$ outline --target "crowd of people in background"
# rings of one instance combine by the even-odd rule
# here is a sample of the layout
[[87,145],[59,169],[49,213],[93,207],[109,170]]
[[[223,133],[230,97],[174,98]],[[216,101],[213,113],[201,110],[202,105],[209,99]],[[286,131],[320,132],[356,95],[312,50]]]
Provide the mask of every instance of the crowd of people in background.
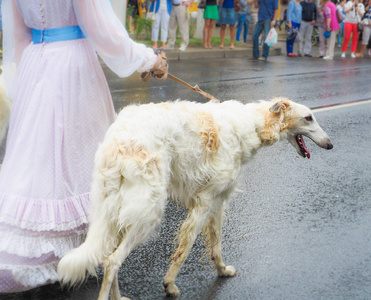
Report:
[[[316,0],[198,0],[199,9],[203,14],[204,21],[203,34],[203,47],[207,49],[212,48],[211,39],[215,26],[220,26],[220,43],[219,48],[223,49],[227,25],[229,25],[230,49],[235,49],[235,41],[242,41],[246,43],[250,25],[252,21],[251,12],[252,8],[257,9],[257,14],[252,35],[253,53],[253,59],[266,60],[269,54],[269,47],[262,42],[272,27],[277,27],[282,31],[282,24],[286,24],[283,29],[287,31],[286,50],[288,57],[314,57],[333,60],[335,46],[341,47],[341,57],[363,58],[366,50],[371,57],[371,0],[319,0],[318,5]],[[179,50],[185,52],[189,43],[189,25],[187,10],[192,4],[194,0],[148,0],[150,4],[148,11],[152,13],[152,38],[154,50],[160,47],[170,50],[174,49],[178,27],[182,39]],[[138,13],[138,0],[128,0],[128,31],[134,34],[134,18]],[[319,47],[318,53],[312,53],[313,32],[317,33],[314,39],[318,39]],[[294,52],[295,41],[299,42],[297,53]],[[278,1],[280,1],[281,17],[278,16]],[[259,54],[259,48],[262,44],[262,55]],[[0,40],[2,30],[0,21]],[[161,38],[161,46],[157,43]]]
[[[316,7],[312,0],[296,1],[298,0],[291,0],[288,6],[287,13],[288,28],[300,29],[297,31],[300,40],[298,54],[293,53],[293,45],[296,35],[288,36],[287,41],[287,54],[289,57],[306,56],[312,56],[311,51],[311,44],[309,38],[312,38],[313,26],[316,25],[319,33],[319,53],[317,57],[327,60],[332,60],[334,56],[334,50],[336,42],[342,49],[341,57],[345,59],[350,45],[350,58],[364,57],[364,53],[370,40],[371,28],[370,20],[371,16],[370,4],[368,0],[363,3],[364,0],[339,0],[336,4],[329,0],[320,0],[319,5]],[[305,46],[303,51],[302,42],[305,37]]]
[[[215,26],[220,26],[220,41],[219,48],[224,48],[226,32],[229,26],[230,49],[235,49],[235,41],[248,42],[248,34],[250,25],[254,22],[252,31],[253,59],[266,60],[269,54],[269,47],[263,43],[266,36],[272,27],[287,31],[286,47],[287,57],[315,57],[329,60],[333,60],[336,45],[342,49],[341,57],[364,57],[367,48],[371,48],[370,36],[371,32],[371,12],[369,0],[309,0],[198,0],[198,8],[203,14],[204,21],[203,34],[203,47],[207,49],[212,48],[211,39]],[[182,39],[179,50],[186,51],[189,41],[189,26],[186,9],[192,5],[193,0],[151,0],[151,6],[149,11],[153,13],[152,39],[154,48],[158,48],[158,41],[161,24],[161,47],[169,50],[174,49],[177,28],[178,26]],[[313,37],[319,44],[318,53],[312,53]],[[252,9],[256,11],[257,17],[252,20]],[[278,16],[279,2],[282,15]],[[297,51],[294,51],[295,41],[297,41]],[[262,54],[258,52],[262,45]],[[371,55],[371,50],[367,53]]]

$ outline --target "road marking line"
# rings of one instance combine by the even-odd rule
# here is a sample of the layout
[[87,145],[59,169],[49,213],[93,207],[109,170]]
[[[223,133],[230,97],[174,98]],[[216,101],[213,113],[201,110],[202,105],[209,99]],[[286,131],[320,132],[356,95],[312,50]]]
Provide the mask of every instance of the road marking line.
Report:
[[359,105],[364,104],[371,103],[371,99],[362,99],[364,100],[359,100],[342,103],[329,105],[312,108],[312,111],[319,112],[341,108]]

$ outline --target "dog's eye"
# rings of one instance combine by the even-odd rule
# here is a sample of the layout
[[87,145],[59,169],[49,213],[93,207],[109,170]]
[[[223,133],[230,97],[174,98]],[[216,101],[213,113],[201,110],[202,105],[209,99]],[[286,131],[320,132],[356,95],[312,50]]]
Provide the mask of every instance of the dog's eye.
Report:
[[309,122],[313,121],[313,120],[312,116],[307,116],[306,115],[305,120]]

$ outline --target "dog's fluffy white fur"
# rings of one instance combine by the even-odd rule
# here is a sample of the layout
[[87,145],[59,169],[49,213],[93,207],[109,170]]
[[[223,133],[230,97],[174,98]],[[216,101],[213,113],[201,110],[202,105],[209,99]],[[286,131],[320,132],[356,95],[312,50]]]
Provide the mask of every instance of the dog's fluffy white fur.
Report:
[[3,140],[6,134],[7,129],[8,125],[11,108],[12,103],[10,99],[6,96],[6,90],[3,75],[0,75],[0,145]]
[[245,105],[237,101],[227,101],[219,104],[210,102],[205,104],[182,101],[130,106],[122,110],[116,121],[109,129],[96,154],[91,195],[90,225],[86,240],[79,248],[73,250],[61,259],[58,267],[58,271],[62,284],[76,284],[83,281],[87,272],[94,275],[96,267],[103,263],[105,268],[104,278],[99,299],[107,299],[111,291],[111,299],[119,299],[117,280],[117,270],[132,250],[147,239],[161,222],[168,196],[188,209],[188,215],[181,227],[177,240],[177,248],[172,257],[170,268],[164,279],[164,289],[167,295],[174,296],[180,292],[175,284],[176,277],[198,234],[203,231],[211,257],[219,276],[233,276],[237,274],[233,266],[224,266],[221,255],[221,235],[224,204],[235,189],[242,167],[260,147],[272,144],[283,139],[288,139],[303,157],[309,157],[309,152],[305,146],[302,135],[308,136],[322,148],[331,149],[332,145],[327,135],[318,125],[309,108],[283,98],[277,98],[271,101],[264,101]]

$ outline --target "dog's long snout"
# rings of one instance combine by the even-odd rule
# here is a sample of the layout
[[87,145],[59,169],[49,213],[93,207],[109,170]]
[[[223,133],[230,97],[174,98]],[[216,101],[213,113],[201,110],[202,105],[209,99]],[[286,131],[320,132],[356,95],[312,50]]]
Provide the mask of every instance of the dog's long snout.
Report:
[[324,138],[320,139],[316,139],[308,135],[309,139],[310,138],[320,147],[327,150],[331,150],[333,147],[333,145],[331,141],[328,137],[326,133],[325,132],[326,136]]
[[317,130],[310,132],[312,133],[307,136],[310,138],[319,146],[324,149],[329,150],[333,149],[333,145],[327,133],[317,124]]

